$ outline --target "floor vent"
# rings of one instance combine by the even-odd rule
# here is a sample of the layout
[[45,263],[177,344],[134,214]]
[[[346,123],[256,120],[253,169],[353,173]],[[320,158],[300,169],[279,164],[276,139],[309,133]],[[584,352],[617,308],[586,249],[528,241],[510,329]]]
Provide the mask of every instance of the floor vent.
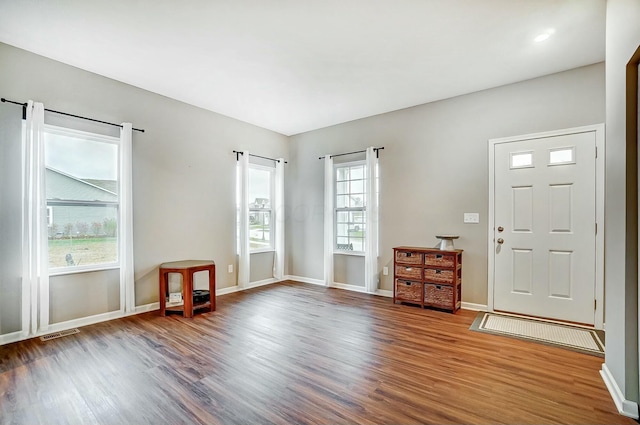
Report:
[[41,341],[47,341],[78,333],[81,332],[76,328],[67,330],[64,331],[56,332],[39,337]]

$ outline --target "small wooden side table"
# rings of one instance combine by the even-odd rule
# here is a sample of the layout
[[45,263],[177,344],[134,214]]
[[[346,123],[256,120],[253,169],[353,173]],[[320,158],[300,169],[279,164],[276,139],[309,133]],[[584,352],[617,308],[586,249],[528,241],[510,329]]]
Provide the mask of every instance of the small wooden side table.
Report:
[[[159,270],[159,294],[160,312],[161,316],[165,316],[167,311],[181,312],[185,318],[192,318],[195,310],[204,309],[211,312],[216,310],[215,277],[215,265],[214,261],[190,260],[170,262],[161,264]],[[208,271],[209,275],[209,287],[210,301],[202,303],[193,304],[193,274],[201,271]],[[168,288],[168,273],[178,273],[182,275],[182,285],[183,305],[171,306],[167,306]]]

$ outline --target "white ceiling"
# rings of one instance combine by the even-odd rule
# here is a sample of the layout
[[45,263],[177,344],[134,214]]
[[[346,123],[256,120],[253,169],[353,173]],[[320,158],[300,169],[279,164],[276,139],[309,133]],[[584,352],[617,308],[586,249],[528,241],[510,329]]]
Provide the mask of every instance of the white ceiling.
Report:
[[[20,0],[0,0],[0,41],[102,75],[206,109],[288,135],[523,80],[603,61],[605,56],[605,0],[181,0]],[[548,29],[556,30],[547,42],[535,43],[533,37]]]

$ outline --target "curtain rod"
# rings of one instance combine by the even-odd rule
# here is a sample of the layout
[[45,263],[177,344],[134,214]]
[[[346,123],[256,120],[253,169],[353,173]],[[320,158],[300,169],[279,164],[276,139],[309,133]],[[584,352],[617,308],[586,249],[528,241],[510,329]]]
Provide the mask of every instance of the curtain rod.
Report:
[[[362,150],[358,151],[350,152],[345,153],[330,155],[330,159],[331,158],[348,155],[367,152],[365,151],[367,150]],[[379,158],[379,150],[383,150],[384,148],[385,147],[382,147],[378,148],[373,148],[373,149],[376,153],[376,158]],[[318,158],[321,160],[325,158],[326,157],[322,156]]]
[[[118,127],[122,128],[122,125],[95,119],[58,111],[45,108],[45,111],[58,114],[72,117],[100,123]],[[27,103],[22,103],[2,98],[1,97],[0,101],[4,103],[10,103],[22,106],[23,108],[23,119],[26,119],[26,109]],[[131,128],[133,130],[145,133],[144,129]]]
[[[269,160],[276,162],[280,162],[280,160],[278,159],[271,158],[253,154],[250,153],[249,156],[251,156],[264,159]],[[243,155],[244,153],[240,151],[237,151],[233,150],[233,154],[234,152],[236,155],[236,159],[238,162],[239,158],[239,155]],[[283,162],[286,164],[289,162],[285,161]]]

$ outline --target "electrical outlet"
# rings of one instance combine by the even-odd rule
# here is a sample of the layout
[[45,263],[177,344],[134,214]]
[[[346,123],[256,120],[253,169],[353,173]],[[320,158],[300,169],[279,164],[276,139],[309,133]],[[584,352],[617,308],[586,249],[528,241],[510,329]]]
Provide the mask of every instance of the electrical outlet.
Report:
[[233,273],[233,265],[231,264],[229,265],[228,266],[228,273]]
[[463,222],[465,223],[478,224],[480,221],[479,213],[464,213],[464,217]]
[[383,267],[383,275],[386,275],[384,276],[388,275],[388,267],[384,266],[386,267]]

